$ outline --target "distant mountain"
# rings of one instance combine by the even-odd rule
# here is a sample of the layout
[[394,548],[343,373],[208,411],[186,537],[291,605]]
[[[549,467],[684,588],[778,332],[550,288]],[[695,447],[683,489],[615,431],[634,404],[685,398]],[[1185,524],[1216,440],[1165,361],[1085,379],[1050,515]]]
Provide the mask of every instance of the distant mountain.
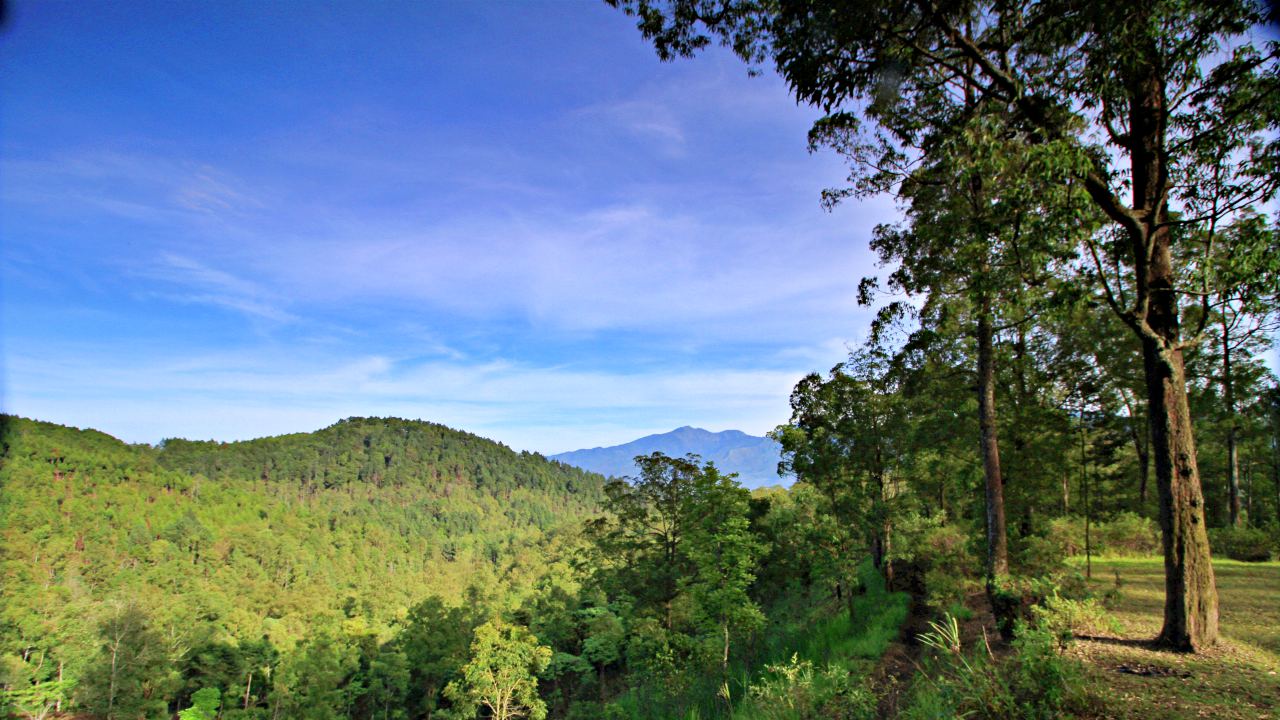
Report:
[[792,477],[779,477],[777,470],[782,447],[770,438],[753,436],[736,430],[713,432],[698,428],[685,426],[667,433],[650,435],[622,445],[579,450],[553,455],[551,459],[604,475],[616,477],[637,475],[638,471],[634,463],[634,456],[659,452],[675,457],[691,453],[699,455],[704,461],[711,461],[724,473],[738,473],[738,480],[746,487],[754,488],[772,485],[790,485]]

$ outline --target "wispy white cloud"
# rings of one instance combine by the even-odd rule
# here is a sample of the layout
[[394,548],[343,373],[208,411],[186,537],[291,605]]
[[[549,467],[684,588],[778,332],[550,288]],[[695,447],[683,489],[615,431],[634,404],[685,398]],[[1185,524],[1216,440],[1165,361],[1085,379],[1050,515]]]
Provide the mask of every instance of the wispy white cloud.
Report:
[[545,211],[499,218],[467,218],[413,230],[375,224],[322,239],[315,238],[257,246],[250,261],[270,282],[301,302],[339,303],[361,298],[397,298],[473,318],[512,314],[545,327],[582,331],[609,329],[661,329],[720,337],[759,333],[806,334],[814,324],[845,322],[858,311],[855,300],[856,281],[869,270],[870,258],[860,243],[848,241],[848,218],[818,214],[771,224],[674,214],[642,204],[601,208],[578,213]]
[[[514,447],[549,453],[634,439],[636,431],[662,431],[683,424],[764,432],[786,419],[786,397],[802,372],[748,369],[632,372],[587,371],[498,360],[474,364],[449,361],[403,362],[378,355],[335,361],[283,355],[224,354],[195,358],[98,355],[18,356],[10,358],[7,411],[72,424],[92,426],[131,441],[154,442],[165,436],[234,439],[297,431],[300,416],[328,423],[352,415],[395,415],[430,419],[507,442]],[[266,408],[281,408],[288,412],[262,412]]]
[[655,97],[643,98],[630,98],[612,102],[595,104],[582,108],[575,113],[577,122],[600,129],[618,131],[651,143],[659,151],[669,156],[679,156],[683,154],[686,141],[685,131],[673,108],[663,100]]
[[299,317],[281,308],[278,300],[256,283],[222,270],[214,268],[191,258],[164,252],[154,263],[135,268],[134,274],[160,282],[163,288],[159,293],[167,299],[182,303],[206,304],[231,310],[259,319],[280,323],[297,321]]
[[0,201],[62,213],[94,211],[127,219],[169,223],[193,220],[192,215],[231,218],[264,206],[262,201],[243,188],[244,181],[234,177],[224,169],[177,154],[168,156],[132,151],[91,150],[79,152],[62,152],[46,157],[11,157],[0,161],[6,182],[0,190]]
[[221,173],[208,165],[189,170],[173,188],[171,196],[175,204],[190,210],[207,214],[217,214],[236,213],[248,209],[254,209],[264,207],[260,201],[234,188],[228,178],[220,177]]

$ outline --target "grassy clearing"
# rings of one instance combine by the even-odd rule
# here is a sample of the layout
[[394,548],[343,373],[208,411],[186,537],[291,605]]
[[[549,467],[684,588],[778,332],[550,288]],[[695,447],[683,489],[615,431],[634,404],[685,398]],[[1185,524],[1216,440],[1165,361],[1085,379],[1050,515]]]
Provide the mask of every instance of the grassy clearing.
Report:
[[1123,629],[1119,637],[1101,637],[1077,642],[1071,651],[1085,661],[1091,692],[1096,698],[1096,718],[1171,719],[1212,717],[1221,720],[1280,720],[1280,563],[1244,563],[1228,560],[1214,560],[1219,593],[1221,645],[1200,655],[1185,655],[1152,649],[1147,642],[1160,631],[1164,597],[1163,562],[1158,558],[1094,558],[1091,586],[1100,592],[1115,587],[1118,575],[1121,594],[1112,611]]

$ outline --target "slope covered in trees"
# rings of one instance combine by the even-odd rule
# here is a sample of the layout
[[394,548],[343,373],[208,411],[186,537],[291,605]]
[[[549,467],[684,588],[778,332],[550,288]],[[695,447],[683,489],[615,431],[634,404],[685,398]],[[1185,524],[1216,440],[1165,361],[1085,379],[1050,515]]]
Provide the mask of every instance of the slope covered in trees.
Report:
[[[743,705],[762,662],[831,663],[822,696],[840,704],[895,633],[905,611],[905,595],[888,593],[870,565],[855,572],[857,551],[841,557],[825,550],[821,496],[806,488],[751,493],[708,463],[656,454],[639,458],[638,478],[611,481],[440,426],[399,420],[351,419],[321,431],[230,444],[168,440],[159,447],[126,445],[105,434],[4,417],[3,522],[3,612],[0,616],[0,711],[22,719],[70,715],[117,720],[141,718],[284,718],[581,717],[678,717],[694,711],[715,716]],[[865,705],[871,696],[859,688],[855,700]]]
[[27,678],[94,684],[103,632],[156,640],[152,697],[179,693],[193,663],[220,662],[205,654],[226,655],[231,647],[266,655],[291,649],[323,628],[358,623],[375,639],[420,600],[432,595],[452,603],[496,596],[515,603],[541,572],[559,531],[576,532],[584,518],[596,514],[603,498],[603,478],[443,426],[392,419],[349,419],[317,432],[230,443],[169,440],[158,447],[127,445],[102,433],[5,416],[0,424],[5,455],[0,477],[0,530],[3,534],[3,605],[0,626],[7,679]]

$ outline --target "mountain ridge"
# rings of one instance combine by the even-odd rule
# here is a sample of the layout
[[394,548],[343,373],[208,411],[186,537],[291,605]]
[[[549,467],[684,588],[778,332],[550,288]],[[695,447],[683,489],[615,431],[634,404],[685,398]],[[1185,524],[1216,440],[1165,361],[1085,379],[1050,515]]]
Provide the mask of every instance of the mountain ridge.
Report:
[[750,435],[737,429],[713,431],[686,425],[668,432],[651,434],[623,444],[575,450],[548,456],[549,459],[608,476],[619,477],[636,475],[637,471],[633,457],[658,452],[673,456],[696,454],[704,461],[713,462],[724,473],[737,473],[739,482],[749,488],[790,484],[791,478],[777,475],[777,466],[781,456],[781,446],[770,438]]

